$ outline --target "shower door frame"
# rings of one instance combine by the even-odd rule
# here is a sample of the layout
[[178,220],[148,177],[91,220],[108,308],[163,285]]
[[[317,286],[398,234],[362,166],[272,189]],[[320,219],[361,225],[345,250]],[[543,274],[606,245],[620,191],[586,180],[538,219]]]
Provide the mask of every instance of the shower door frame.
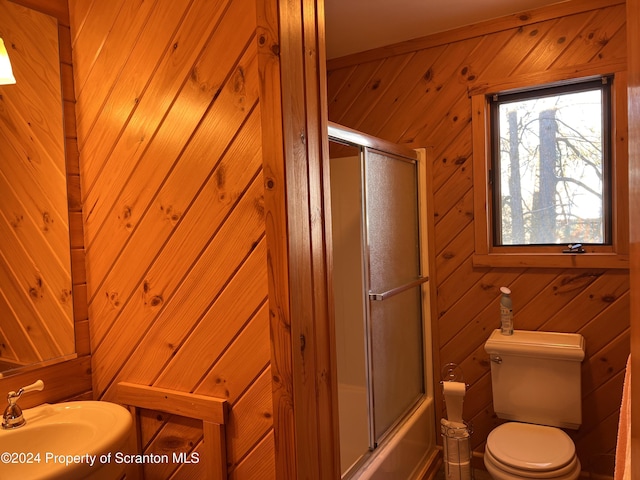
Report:
[[[427,218],[430,208],[425,197],[429,189],[426,183],[427,177],[426,148],[418,151],[371,136],[332,122],[328,122],[328,139],[342,144],[361,148],[360,155],[362,178],[362,208],[364,252],[364,278],[367,302],[365,309],[366,335],[365,342],[368,412],[369,424],[369,444],[370,452],[352,467],[343,478],[349,478],[368,462],[371,456],[375,454],[377,447],[386,440],[388,436],[394,432],[421,403],[426,398],[433,397],[431,365],[428,360],[432,358],[430,319],[432,315],[430,298],[433,282],[429,283],[429,267],[431,256],[431,247],[427,241],[430,229],[430,223]],[[384,300],[370,290],[370,275],[368,263],[369,249],[367,217],[366,172],[367,150],[381,154],[388,155],[390,160],[394,160],[415,163],[416,167],[417,219],[418,235],[419,277],[408,285],[402,285],[387,292],[390,296],[409,288],[420,287],[422,340],[422,355],[423,391],[407,409],[376,439],[375,411],[373,401],[373,355],[371,341],[371,302]]]
[[[425,321],[425,313],[422,307],[424,300],[425,292],[422,286],[429,281],[429,275],[425,274],[423,258],[427,253],[422,250],[423,235],[420,228],[420,206],[419,171],[420,165],[417,153],[412,150],[413,156],[409,157],[377,148],[363,147],[362,169],[363,175],[363,190],[362,203],[364,224],[365,284],[368,300],[366,304],[366,314],[368,354],[367,360],[368,376],[370,380],[368,393],[371,414],[370,421],[370,449],[375,449],[421,400],[426,393],[426,385],[427,379],[424,371],[426,367],[424,345],[421,345],[420,359],[423,364],[419,366],[422,373],[422,382],[421,391],[404,411],[385,427],[378,426],[375,403],[376,381],[375,354],[373,344],[374,328],[374,304],[387,300],[397,295],[418,287],[421,341],[424,339]],[[369,156],[372,153],[383,156],[385,161],[403,162],[412,165],[415,170],[415,190],[416,221],[417,271],[417,278],[385,291],[372,291],[371,243],[372,233],[370,226],[370,219],[369,206],[370,200],[368,179],[369,163]]]

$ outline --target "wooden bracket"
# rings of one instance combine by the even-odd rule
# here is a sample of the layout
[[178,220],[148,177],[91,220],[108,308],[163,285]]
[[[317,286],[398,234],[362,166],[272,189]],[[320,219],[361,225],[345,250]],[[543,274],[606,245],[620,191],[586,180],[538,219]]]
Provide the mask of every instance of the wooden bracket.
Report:
[[[204,450],[203,460],[206,479],[211,480],[227,480],[227,470],[225,432],[224,426],[227,420],[228,404],[225,399],[136,384],[125,382],[119,382],[117,392],[117,402],[129,406],[135,421],[136,433],[134,438],[136,451],[141,452],[138,416],[138,409],[143,408],[191,418],[199,419],[203,422]],[[141,466],[127,473],[127,479],[143,479]]]

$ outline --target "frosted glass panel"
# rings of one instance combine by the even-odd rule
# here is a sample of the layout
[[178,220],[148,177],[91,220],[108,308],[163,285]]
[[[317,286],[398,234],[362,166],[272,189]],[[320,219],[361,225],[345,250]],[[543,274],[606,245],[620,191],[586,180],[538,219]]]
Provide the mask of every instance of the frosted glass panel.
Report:
[[416,163],[370,151],[366,152],[366,194],[368,233],[368,242],[370,258],[370,288],[372,292],[381,292],[415,280],[419,275],[419,249]]
[[[369,288],[371,294],[381,294],[413,282],[420,276],[417,170],[417,164],[405,160],[375,152],[367,151],[365,159],[367,240],[369,252]],[[370,301],[370,322],[371,326],[374,420],[374,438],[377,443],[387,430],[411,407],[424,391],[423,381],[421,288],[416,286],[381,301]]]
[[424,391],[422,346],[421,305],[420,287],[416,287],[383,301],[371,301],[373,372],[373,392],[375,419],[375,439],[377,443],[383,434],[414,404]]
[[422,324],[422,287],[416,284],[421,274],[420,269],[417,164],[409,160],[349,144],[329,141],[330,164],[334,309],[338,394],[341,473],[349,475],[363,464],[385,434],[396,425],[424,393],[423,339]]

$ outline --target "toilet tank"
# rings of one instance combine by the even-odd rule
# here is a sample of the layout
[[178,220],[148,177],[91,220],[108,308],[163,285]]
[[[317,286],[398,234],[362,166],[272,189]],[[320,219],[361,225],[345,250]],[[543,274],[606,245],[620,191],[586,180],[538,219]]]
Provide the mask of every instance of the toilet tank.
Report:
[[502,335],[498,328],[491,335],[485,344],[485,351],[490,355],[494,410],[499,418],[530,423],[574,429],[578,429],[581,423],[581,363],[585,355],[585,339],[579,334],[516,330],[513,335]]

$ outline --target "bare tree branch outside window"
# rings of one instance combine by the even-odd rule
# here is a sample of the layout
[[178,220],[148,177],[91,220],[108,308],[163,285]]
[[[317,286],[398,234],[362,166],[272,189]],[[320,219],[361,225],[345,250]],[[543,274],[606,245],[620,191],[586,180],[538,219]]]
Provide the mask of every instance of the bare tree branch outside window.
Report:
[[600,244],[607,242],[606,226],[608,205],[605,196],[605,144],[603,130],[603,89],[596,87],[588,90],[566,91],[551,95],[535,96],[500,102],[497,109],[499,117],[499,159],[496,191],[500,194],[495,203],[497,213],[499,245],[557,244],[581,243]]

